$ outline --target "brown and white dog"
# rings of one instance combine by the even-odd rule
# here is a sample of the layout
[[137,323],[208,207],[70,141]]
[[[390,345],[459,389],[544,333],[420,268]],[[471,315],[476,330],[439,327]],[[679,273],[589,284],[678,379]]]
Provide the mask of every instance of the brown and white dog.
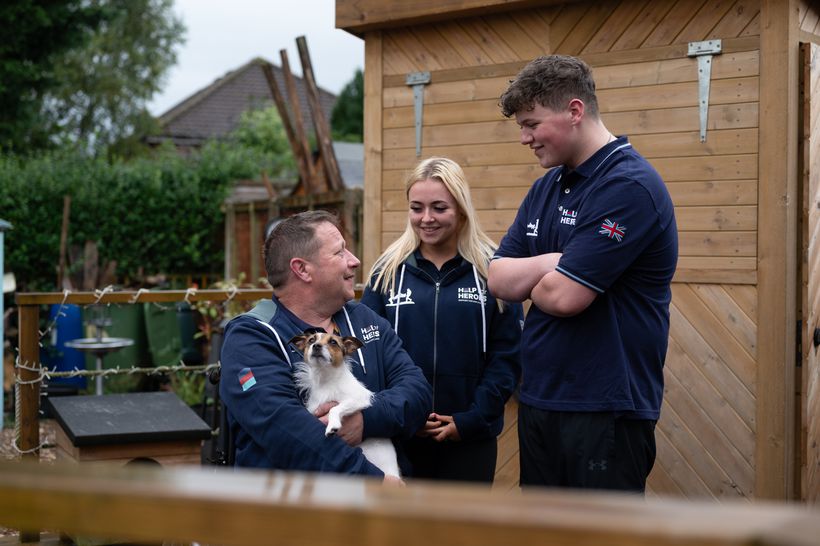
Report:
[[[303,353],[304,361],[296,364],[295,378],[298,389],[306,395],[306,408],[312,413],[323,403],[333,401],[339,403],[328,412],[328,422],[325,433],[326,437],[333,435],[341,428],[341,421],[344,417],[371,406],[374,394],[355,378],[350,368],[351,362],[348,356],[364,345],[355,337],[343,337],[321,332],[302,334],[294,337],[289,341]],[[359,444],[366,458],[388,475],[400,477],[395,448],[389,438],[367,438]]]

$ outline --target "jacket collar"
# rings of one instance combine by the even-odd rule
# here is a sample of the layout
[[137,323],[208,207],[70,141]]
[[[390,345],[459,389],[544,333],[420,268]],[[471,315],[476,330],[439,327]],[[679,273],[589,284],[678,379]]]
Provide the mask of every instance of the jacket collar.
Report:
[[[430,275],[420,268],[418,262],[420,259],[424,259],[418,247],[404,262],[407,270],[415,276],[424,279],[430,279]],[[472,264],[458,254],[460,261],[457,267],[445,273],[441,280],[444,281],[441,285],[447,285],[459,278],[463,274],[464,270],[472,268]]]
[[[298,331],[303,332],[310,330],[317,331],[324,331],[324,329],[317,327],[306,322],[297,316],[279,301],[277,297],[273,294],[272,301],[275,306],[275,312],[274,316],[281,314],[279,318],[286,319],[294,325]],[[342,333],[349,329],[342,310],[341,309],[333,315],[334,322]],[[350,333],[342,335],[354,335]],[[272,316],[271,322],[274,321]]]

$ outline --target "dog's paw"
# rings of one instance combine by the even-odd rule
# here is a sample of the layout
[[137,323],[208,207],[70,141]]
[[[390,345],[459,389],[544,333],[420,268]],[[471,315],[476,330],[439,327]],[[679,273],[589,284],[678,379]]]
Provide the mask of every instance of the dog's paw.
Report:
[[334,407],[329,413],[328,418],[325,434],[327,436],[333,436],[341,429],[342,425],[341,418],[337,413],[333,411]]

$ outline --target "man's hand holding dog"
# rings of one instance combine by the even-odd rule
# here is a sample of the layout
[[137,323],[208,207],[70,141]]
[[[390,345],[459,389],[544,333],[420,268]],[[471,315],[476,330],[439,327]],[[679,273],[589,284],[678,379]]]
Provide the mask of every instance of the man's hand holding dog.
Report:
[[[357,412],[342,418],[342,426],[335,434],[345,441],[349,446],[355,446],[361,443],[363,431],[363,418],[361,412]],[[313,414],[325,425],[327,425],[328,419],[328,412],[339,403],[331,401],[321,404]],[[385,475],[383,481],[384,485],[393,486],[406,486],[404,480],[397,476]]]
[[424,427],[417,432],[417,436],[426,437],[430,437],[436,441],[440,442],[445,441],[460,441],[460,435],[452,416],[431,413],[428,417]]
[[[350,446],[356,446],[361,443],[363,434],[363,420],[362,413],[359,411],[342,418],[342,427],[335,433]],[[322,403],[313,414],[326,426],[328,422],[328,412],[339,403],[334,401]]]

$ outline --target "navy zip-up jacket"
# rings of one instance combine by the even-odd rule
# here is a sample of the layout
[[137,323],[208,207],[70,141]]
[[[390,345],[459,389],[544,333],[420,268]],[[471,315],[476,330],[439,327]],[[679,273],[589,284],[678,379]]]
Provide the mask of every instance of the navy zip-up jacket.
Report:
[[[303,360],[302,352],[288,344],[291,338],[311,327],[287,310],[275,297],[261,302],[251,311],[235,318],[227,324],[221,355],[220,395],[228,411],[228,420],[235,446],[236,466],[383,476],[382,472],[365,458],[361,449],[349,446],[338,436],[326,437],[324,425],[306,409],[293,381],[294,364]],[[363,411],[363,437],[411,437],[425,422],[431,401],[431,390],[424,377],[401,346],[401,342],[387,322],[367,307],[354,302],[349,302],[332,318],[343,336],[356,336],[365,345],[353,355],[353,374],[376,394],[373,405]]]
[[[396,288],[392,296],[372,290],[373,278],[365,289],[361,302],[389,320],[413,360],[423,371],[433,390],[433,403],[428,410],[445,415],[452,415],[460,436],[463,441],[494,438],[502,431],[505,404],[518,384],[520,373],[519,349],[523,319],[522,305],[518,303],[505,303],[504,312],[500,312],[495,299],[486,289],[486,280],[479,277],[471,263],[461,258],[460,264],[437,280],[420,268],[415,255],[411,255],[397,272]],[[483,319],[480,293],[485,297]]]

